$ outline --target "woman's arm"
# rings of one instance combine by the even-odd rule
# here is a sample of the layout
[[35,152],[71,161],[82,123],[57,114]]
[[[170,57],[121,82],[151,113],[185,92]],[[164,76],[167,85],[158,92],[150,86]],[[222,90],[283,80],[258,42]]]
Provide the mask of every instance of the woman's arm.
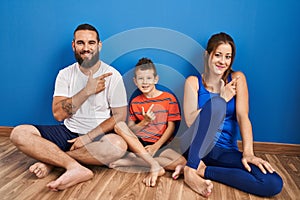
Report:
[[236,113],[237,119],[240,129],[243,146],[243,154],[246,155],[254,155],[253,147],[253,143],[252,126],[248,116],[249,112],[249,97],[247,84],[245,75],[241,72],[234,72],[232,76],[234,78],[238,76],[239,76],[239,79],[236,84]]
[[233,78],[237,76],[238,76],[240,77],[237,83],[236,87],[237,91],[236,98],[236,113],[237,119],[240,129],[243,147],[243,155],[242,162],[245,167],[248,171],[252,171],[248,163],[251,163],[259,167],[262,172],[266,174],[266,169],[271,173],[275,172],[273,168],[270,164],[270,163],[262,159],[257,157],[254,155],[253,144],[253,139],[252,126],[248,115],[249,113],[249,97],[247,84],[245,75],[241,72],[234,72],[233,74]]
[[199,90],[198,78],[195,76],[191,76],[186,79],[186,80],[184,88],[184,98],[183,107],[185,120],[188,127],[190,127],[193,123],[197,117],[200,111],[198,108],[198,88]]

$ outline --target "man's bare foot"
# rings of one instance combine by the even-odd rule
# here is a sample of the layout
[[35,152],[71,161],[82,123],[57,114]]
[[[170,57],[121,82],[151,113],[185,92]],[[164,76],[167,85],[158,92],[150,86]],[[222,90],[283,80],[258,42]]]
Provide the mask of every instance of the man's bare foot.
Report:
[[56,180],[49,183],[47,185],[48,188],[53,191],[63,190],[76,184],[82,182],[86,181],[92,178],[93,176],[93,172],[90,170],[82,166],[80,166],[68,170],[57,179]]
[[213,188],[213,184],[210,180],[206,180],[201,177],[196,170],[187,166],[185,166],[184,169],[184,182],[192,189],[196,192],[205,197],[208,197],[211,193]]
[[179,176],[184,173],[184,165],[177,165],[175,168],[174,173],[173,171],[172,177],[174,180],[178,179]]
[[50,165],[40,162],[37,162],[35,163],[29,167],[29,171],[32,173],[33,173],[39,178],[43,178],[45,177],[52,171],[53,167],[54,166]]
[[156,182],[159,176],[163,176],[165,173],[165,171],[163,167],[159,166],[160,167],[155,167],[151,168],[149,173],[146,177],[145,179],[144,177],[143,183],[147,185],[146,186],[154,187],[156,184]]

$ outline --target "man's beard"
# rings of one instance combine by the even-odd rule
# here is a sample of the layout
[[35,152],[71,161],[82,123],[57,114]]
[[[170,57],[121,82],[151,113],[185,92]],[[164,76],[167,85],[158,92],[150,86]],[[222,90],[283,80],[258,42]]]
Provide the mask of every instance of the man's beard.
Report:
[[93,55],[91,59],[85,58],[87,59],[83,59],[80,54],[80,53],[84,53],[84,51],[83,51],[79,53],[78,54],[75,50],[74,53],[74,54],[77,61],[81,67],[85,68],[89,68],[95,65],[99,60],[99,51],[98,51]]

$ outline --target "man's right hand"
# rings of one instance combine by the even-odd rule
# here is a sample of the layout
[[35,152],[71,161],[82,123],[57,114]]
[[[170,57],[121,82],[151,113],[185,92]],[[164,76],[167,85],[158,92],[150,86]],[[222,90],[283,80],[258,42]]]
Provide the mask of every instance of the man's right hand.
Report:
[[104,90],[106,86],[105,85],[105,78],[112,75],[112,73],[111,72],[103,74],[101,76],[94,78],[93,79],[93,74],[91,70],[90,72],[86,87],[84,88],[86,92],[88,95],[89,96],[93,94],[96,94],[103,91]]

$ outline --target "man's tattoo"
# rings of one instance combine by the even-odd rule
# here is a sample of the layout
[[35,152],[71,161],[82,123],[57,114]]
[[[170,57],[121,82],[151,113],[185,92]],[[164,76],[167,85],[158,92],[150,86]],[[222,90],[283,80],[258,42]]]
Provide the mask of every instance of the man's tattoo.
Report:
[[77,108],[75,107],[77,106],[73,105],[72,104],[67,102],[67,100],[63,100],[62,103],[62,109],[70,116],[71,116],[75,113],[73,113],[73,109]]

